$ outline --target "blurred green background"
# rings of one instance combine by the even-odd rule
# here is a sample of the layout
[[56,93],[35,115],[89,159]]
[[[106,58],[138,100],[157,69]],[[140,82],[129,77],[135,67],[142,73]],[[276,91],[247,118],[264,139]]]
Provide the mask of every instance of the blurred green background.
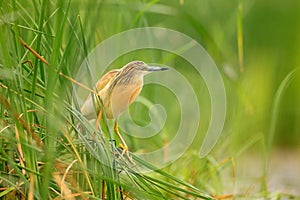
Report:
[[[275,94],[286,75],[299,66],[299,36],[298,31],[299,25],[299,1],[275,1],[271,3],[259,1],[232,1],[228,2],[220,1],[183,1],[182,5],[179,1],[139,2],[130,1],[123,4],[119,2],[104,3],[102,7],[93,10],[89,9],[90,13],[100,13],[99,20],[109,17],[110,24],[98,23],[103,39],[121,31],[136,27],[153,26],[165,27],[179,31],[197,40],[210,54],[223,74],[228,98],[228,110],[226,128],[232,135],[232,145],[238,145],[257,134],[268,135],[272,113],[272,106],[275,100]],[[297,104],[299,100],[299,72],[296,72],[296,77],[287,88],[280,98],[279,110],[274,135],[275,144],[281,146],[299,146],[299,108]],[[243,53],[243,66],[239,63],[238,44],[238,20],[242,21]],[[240,4],[240,20],[238,12]]]
[[[299,48],[300,38],[298,31],[300,24],[300,15],[298,11],[300,5],[299,1],[273,1],[272,3],[261,1],[217,1],[167,1],[104,1],[97,6],[92,3],[84,3],[80,1],[74,3],[72,11],[78,10],[83,19],[83,24],[92,24],[90,29],[86,29],[86,33],[91,48],[103,40],[115,34],[132,28],[150,26],[170,28],[181,32],[198,41],[210,54],[223,74],[228,100],[228,109],[225,133],[232,134],[233,144],[239,145],[241,141],[247,140],[257,134],[268,135],[272,113],[272,106],[275,100],[275,94],[286,75],[299,66]],[[275,144],[281,146],[299,146],[299,121],[300,109],[297,105],[299,101],[299,72],[296,72],[296,77],[287,88],[280,98],[279,111],[275,129]],[[243,67],[239,64],[238,43],[238,20],[242,21],[243,53]],[[147,52],[140,55],[147,62]],[[240,4],[240,19],[237,11]],[[122,65],[122,61],[113,66]],[[180,61],[176,60],[178,66]],[[180,70],[180,66],[175,69]]]
[[[85,57],[102,41],[120,32],[139,27],[164,27],[178,31],[194,39],[204,47],[215,62],[222,75],[227,95],[227,114],[223,132],[211,155],[220,163],[223,158],[247,159],[247,154],[243,154],[244,151],[262,153],[259,172],[265,173],[261,162],[267,162],[270,151],[268,144],[272,144],[272,149],[299,149],[300,145],[300,91],[300,55],[300,1],[292,0],[284,1],[276,0],[272,1],[238,0],[227,1],[219,0],[151,0],[118,0],[88,1],[84,0],[64,1],[19,1],[15,0],[7,1],[0,0],[1,11],[0,30],[1,47],[0,58],[0,82],[10,86],[9,80],[15,80],[15,85],[11,87],[17,90],[22,88],[25,96],[47,108],[47,101],[34,95],[32,91],[47,97],[51,81],[51,75],[56,74],[41,63],[34,55],[27,53],[18,41],[20,37],[54,66],[58,66],[59,70],[74,78]],[[190,82],[197,94],[201,111],[201,119],[197,137],[186,155],[166,170],[187,180],[190,174],[188,169],[179,170],[187,162],[193,163],[196,169],[203,160],[197,160],[197,154],[210,120],[210,104],[209,95],[200,76],[185,60],[167,52],[146,49],[133,52],[120,56],[109,68],[119,68],[130,61],[138,59],[147,62],[161,62],[181,72]],[[151,143],[147,140],[139,141],[125,136],[132,149],[137,151],[143,148],[154,148],[162,146],[164,141],[172,138],[177,127],[179,111],[177,102],[172,99],[176,98],[163,88],[146,86],[141,95],[154,102],[160,102],[165,106],[168,113],[168,120],[162,138],[152,138]],[[147,108],[135,102],[129,109],[138,124],[145,125],[148,121]],[[57,95],[62,95],[64,100],[69,101],[71,92],[70,81],[58,77],[60,82],[54,90]],[[26,117],[33,122],[47,123],[46,117],[30,114]],[[15,103],[17,111],[33,105]],[[20,64],[25,60],[32,60],[36,70],[32,70],[29,64]],[[1,106],[1,118],[5,119],[5,108]],[[60,91],[60,87],[70,89],[68,92]],[[67,21],[61,20],[67,12]],[[2,88],[1,93],[7,95],[6,90]]]

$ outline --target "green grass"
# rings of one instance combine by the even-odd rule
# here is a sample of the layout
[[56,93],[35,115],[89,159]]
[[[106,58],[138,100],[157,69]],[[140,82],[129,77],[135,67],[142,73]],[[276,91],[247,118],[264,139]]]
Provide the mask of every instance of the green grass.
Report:
[[[56,2],[36,1],[32,4],[23,2],[13,1],[2,6],[1,45],[2,51],[1,82],[1,183],[0,197],[22,199],[74,198],[87,199],[118,199],[125,198],[150,199],[164,199],[175,198],[187,199],[192,196],[196,198],[211,199],[212,197],[205,192],[141,160],[136,159],[137,164],[153,171],[150,175],[141,173],[137,168],[131,166],[128,160],[119,159],[112,153],[117,151],[116,146],[113,141],[108,128],[105,134],[91,126],[78,111],[77,100],[72,97],[72,81],[59,75],[59,71],[71,78],[76,72],[76,68],[88,53],[89,31],[85,32],[84,22],[74,13],[70,14],[70,2],[60,1]],[[43,56],[49,61],[49,66],[45,64],[35,55],[30,52],[26,45]],[[27,44],[23,47],[19,41],[21,37]],[[13,20],[5,19],[12,13]],[[94,133],[97,137],[96,142],[93,138]]]
[[[300,51],[290,48],[292,40],[281,40],[279,51],[289,46],[289,54],[278,54],[276,47],[272,46],[277,40],[276,34],[266,35],[261,31],[259,15],[264,11],[264,3],[249,3],[242,1],[226,3],[227,9],[223,9],[224,2],[155,1],[134,0],[128,1],[103,1],[96,3],[89,1],[54,1],[38,0],[28,1],[13,0],[0,2],[0,121],[0,198],[7,199],[157,199],[213,199],[217,196],[221,198],[269,198],[281,199],[299,196],[268,190],[268,173],[269,161],[274,142],[281,140],[283,127],[288,127],[293,142],[298,138],[299,124],[288,118],[281,117],[290,109],[299,114],[297,103],[299,82],[295,82],[298,70],[299,60],[293,59]],[[132,154],[138,167],[133,166],[125,157],[120,157],[116,154],[118,141],[115,141],[111,122],[103,118],[99,127],[94,127],[80,113],[79,99],[73,95],[77,84],[71,78],[75,79],[80,65],[97,44],[115,34],[134,27],[156,26],[171,28],[189,35],[203,45],[217,63],[224,79],[228,102],[226,123],[222,135],[213,151],[203,159],[198,158],[198,152],[210,119],[210,97],[201,78],[184,59],[168,52],[148,49],[135,51],[118,57],[109,68],[121,67],[129,60],[139,59],[148,62],[161,62],[169,65],[188,78],[198,98],[201,111],[201,120],[194,143],[182,157],[161,169]],[[140,139],[124,136],[130,147],[136,152],[162,147],[166,143],[172,140],[178,126],[180,111],[175,95],[158,86],[146,86],[141,95],[153,102],[161,102],[165,107],[168,117],[162,133],[152,138]],[[253,152],[257,152],[262,156],[256,161],[263,163],[260,176],[240,190],[240,160]],[[136,103],[129,108],[136,123],[143,125],[149,123],[148,108]],[[28,50],[32,49],[48,61],[49,66]],[[273,4],[270,12],[276,13],[281,5],[279,2]],[[286,90],[295,102],[287,105]],[[296,28],[291,33],[291,39],[297,40]],[[257,190],[251,191],[253,185],[259,185]],[[270,30],[277,30],[277,26],[270,25]],[[281,68],[280,64],[293,67]],[[21,38],[30,48],[21,43]],[[262,45],[256,41],[265,41]],[[146,173],[141,170],[146,169],[150,171]]]

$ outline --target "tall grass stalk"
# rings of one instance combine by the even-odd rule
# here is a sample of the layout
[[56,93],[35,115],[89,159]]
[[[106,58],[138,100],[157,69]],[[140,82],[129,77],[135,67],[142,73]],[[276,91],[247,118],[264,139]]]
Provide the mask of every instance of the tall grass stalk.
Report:
[[238,60],[240,72],[243,72],[244,70],[244,55],[243,38],[243,5],[242,1],[239,1],[238,5],[237,24],[237,36],[238,54]]
[[[287,74],[280,84],[275,94],[274,100],[272,105],[271,116],[270,122],[269,131],[265,140],[265,145],[266,151],[264,167],[264,176],[267,177],[268,172],[269,170],[269,161],[272,148],[273,141],[275,134],[277,126],[277,120],[279,116],[280,105],[281,101],[284,96],[286,90],[294,79],[296,75],[300,68],[298,67],[293,70]],[[266,179],[265,178],[265,182],[263,184],[262,190],[264,191],[268,191]]]

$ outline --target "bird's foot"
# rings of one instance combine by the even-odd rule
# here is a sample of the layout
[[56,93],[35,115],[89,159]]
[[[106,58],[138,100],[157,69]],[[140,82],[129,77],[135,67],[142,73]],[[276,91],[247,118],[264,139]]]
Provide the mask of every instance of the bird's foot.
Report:
[[129,154],[128,147],[122,144],[119,144],[119,147],[122,149],[121,156],[126,155],[126,156],[131,163],[135,165],[135,163],[132,158]]

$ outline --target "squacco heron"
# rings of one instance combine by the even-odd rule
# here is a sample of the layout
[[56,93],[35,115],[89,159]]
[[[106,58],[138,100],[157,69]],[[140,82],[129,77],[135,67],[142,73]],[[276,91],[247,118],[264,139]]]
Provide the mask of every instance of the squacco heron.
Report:
[[[102,104],[105,113],[107,118],[115,120],[114,126],[114,130],[121,143],[120,146],[123,150],[122,151],[122,156],[125,152],[130,159],[128,152],[128,147],[119,132],[118,127],[118,119],[121,113],[123,113],[128,107],[137,97],[140,93],[142,89],[143,85],[143,79],[144,75],[154,71],[161,71],[169,69],[154,66],[150,66],[141,61],[132,61],[120,69],[115,69],[108,72],[100,78],[96,84],[96,88]],[[81,109],[82,114],[89,120],[94,119],[100,119],[102,112],[100,108],[95,102],[95,98],[90,94],[83,105]]]

